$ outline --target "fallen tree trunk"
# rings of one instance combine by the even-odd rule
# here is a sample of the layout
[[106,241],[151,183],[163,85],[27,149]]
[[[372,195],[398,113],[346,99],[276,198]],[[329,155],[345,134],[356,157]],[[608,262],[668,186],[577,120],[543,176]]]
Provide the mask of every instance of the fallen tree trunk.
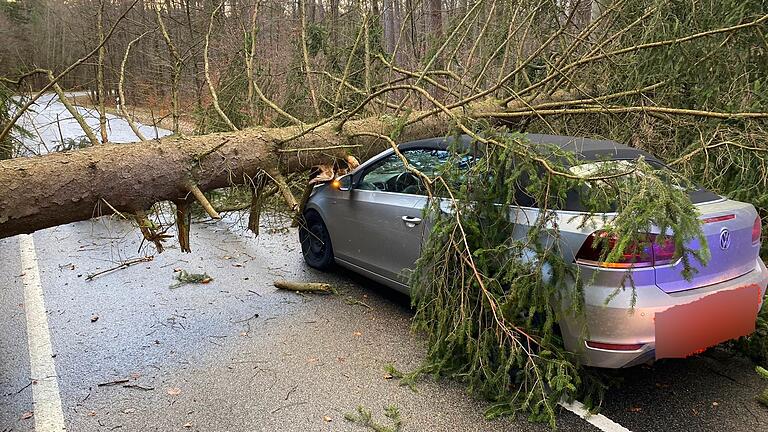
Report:
[[[293,126],[281,128],[257,128],[185,138],[167,138],[130,144],[106,145],[75,151],[0,161],[0,238],[6,237],[113,213],[117,211],[134,213],[142,211],[161,201],[181,202],[192,199],[189,191],[195,186],[203,191],[244,183],[261,171],[286,173],[301,171],[336,158],[343,159],[348,153],[345,149],[354,148],[355,155],[364,160],[390,145],[386,140],[369,135],[355,135],[362,132],[389,135],[402,123],[391,117],[373,117],[345,122],[341,131],[337,131],[338,122],[328,122],[312,130],[310,126]],[[404,128],[397,137],[403,141],[446,135],[454,125],[446,113],[430,115]],[[462,117],[500,110],[496,101],[489,100],[466,107],[454,109],[453,115]],[[422,113],[410,114],[411,119],[418,118]]]

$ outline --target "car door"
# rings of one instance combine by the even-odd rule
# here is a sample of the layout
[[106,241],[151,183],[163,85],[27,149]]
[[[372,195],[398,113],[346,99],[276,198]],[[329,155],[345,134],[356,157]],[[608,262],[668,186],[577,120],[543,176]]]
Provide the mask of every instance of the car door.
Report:
[[[334,250],[338,252],[338,258],[390,280],[406,284],[408,279],[408,272],[413,266],[420,253],[426,226],[422,221],[424,209],[427,204],[425,189],[418,178],[409,172],[397,155],[391,154],[367,168],[349,193],[347,200],[337,201],[339,220],[335,221],[336,226],[342,225],[347,233],[335,240]],[[432,175],[439,165],[447,159],[448,151],[436,149],[411,149],[401,152],[412,165],[428,175]]]

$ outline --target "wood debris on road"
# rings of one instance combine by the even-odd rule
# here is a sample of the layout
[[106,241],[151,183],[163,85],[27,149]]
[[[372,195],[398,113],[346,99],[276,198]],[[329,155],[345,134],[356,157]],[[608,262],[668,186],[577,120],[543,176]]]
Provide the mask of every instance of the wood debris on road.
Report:
[[272,284],[279,289],[301,293],[327,293],[338,294],[338,291],[334,287],[327,283],[307,282],[299,282],[283,280],[277,280]]

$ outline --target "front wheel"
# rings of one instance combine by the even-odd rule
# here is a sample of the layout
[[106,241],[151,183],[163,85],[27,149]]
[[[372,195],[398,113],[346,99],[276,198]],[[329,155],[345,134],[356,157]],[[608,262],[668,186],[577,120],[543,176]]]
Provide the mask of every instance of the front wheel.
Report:
[[330,236],[326,226],[318,213],[314,211],[310,211],[304,214],[304,223],[299,229],[299,237],[305,262],[311,267],[324,271],[329,270],[332,266],[334,262],[333,253]]

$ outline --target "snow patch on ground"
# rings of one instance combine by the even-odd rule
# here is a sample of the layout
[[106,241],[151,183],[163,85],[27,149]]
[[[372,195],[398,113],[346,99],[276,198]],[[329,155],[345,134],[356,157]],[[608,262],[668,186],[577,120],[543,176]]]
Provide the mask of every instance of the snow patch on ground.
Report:
[[[19,150],[20,156],[46,153],[63,150],[62,143],[78,142],[86,138],[83,130],[54,92],[42,95],[19,120],[17,124],[33,136],[29,137],[14,136],[21,142],[23,148]],[[139,141],[124,118],[107,113],[107,134],[109,142],[116,143],[127,143]],[[89,126],[93,129],[96,136],[100,137],[98,110],[76,106],[77,111],[82,115]],[[169,130],[137,123],[140,132],[148,139],[160,138],[172,134]],[[68,96],[87,97],[87,92],[68,92]],[[23,102],[22,98],[17,98],[18,102]]]

